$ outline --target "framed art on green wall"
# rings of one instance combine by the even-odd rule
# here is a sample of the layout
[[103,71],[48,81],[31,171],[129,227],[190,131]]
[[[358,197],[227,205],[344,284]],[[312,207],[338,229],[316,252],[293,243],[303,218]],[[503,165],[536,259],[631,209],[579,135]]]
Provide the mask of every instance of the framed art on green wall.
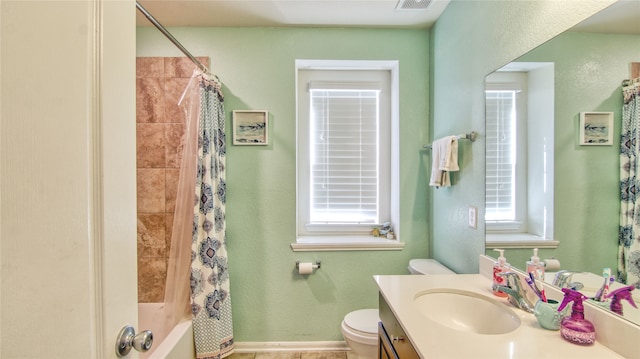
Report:
[[581,112],[580,115],[579,140],[580,145],[613,145],[613,112]]
[[268,145],[268,111],[260,110],[261,111],[251,110],[233,110],[233,145]]

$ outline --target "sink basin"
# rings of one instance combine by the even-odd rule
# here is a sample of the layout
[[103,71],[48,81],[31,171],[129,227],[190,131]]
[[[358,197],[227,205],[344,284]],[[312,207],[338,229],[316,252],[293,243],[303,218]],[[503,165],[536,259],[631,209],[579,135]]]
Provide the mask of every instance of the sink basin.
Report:
[[494,299],[473,292],[451,289],[437,289],[420,293],[415,297],[414,302],[421,314],[433,321],[450,328],[460,331],[487,335],[506,334],[520,327],[521,321],[514,311]]

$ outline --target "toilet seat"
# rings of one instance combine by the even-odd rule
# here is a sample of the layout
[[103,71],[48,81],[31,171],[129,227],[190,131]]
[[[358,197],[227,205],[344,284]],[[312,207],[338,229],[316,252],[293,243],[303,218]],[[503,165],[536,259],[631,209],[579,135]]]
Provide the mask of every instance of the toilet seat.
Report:
[[378,309],[363,309],[361,310],[357,310],[347,314],[344,318],[344,322],[351,330],[365,335],[367,334],[377,336],[377,329],[379,320]]
[[377,331],[379,319],[378,309],[361,309],[347,314],[342,321],[341,326],[341,331],[344,338],[355,358],[376,358],[378,347],[378,335]]

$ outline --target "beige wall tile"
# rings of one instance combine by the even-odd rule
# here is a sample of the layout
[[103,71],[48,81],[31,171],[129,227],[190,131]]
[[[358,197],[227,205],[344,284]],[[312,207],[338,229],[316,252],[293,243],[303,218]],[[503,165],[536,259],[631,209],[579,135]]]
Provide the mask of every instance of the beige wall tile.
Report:
[[165,122],[178,123],[185,123],[185,112],[183,106],[178,104],[191,78],[166,78],[164,85],[165,118]]
[[137,169],[137,203],[138,213],[165,213],[165,169],[161,169]]
[[161,214],[138,214],[137,228],[138,250],[138,258],[146,258],[161,257],[166,258],[166,236],[165,213]]
[[136,78],[148,78],[153,77],[157,78],[164,77],[164,58],[160,57],[136,57]]
[[160,123],[165,122],[164,84],[164,79],[160,78],[140,78],[136,80],[136,123]]
[[175,204],[177,191],[177,187],[179,178],[179,169],[175,169],[167,168],[165,174],[165,212],[169,213],[173,213],[175,210]]
[[170,254],[171,246],[171,239],[173,226],[174,214],[172,213],[165,213],[165,233],[166,253],[166,257],[168,258]]
[[136,162],[137,168],[163,168],[166,164],[166,156],[165,125],[163,124],[149,123],[139,123],[136,127],[136,148]]
[[[193,75],[193,70],[197,68],[197,66],[191,60],[186,57],[172,57],[170,58],[165,58],[164,64],[165,68],[165,78],[174,77],[189,78]],[[196,57],[201,63],[207,67],[209,66],[209,57]]]
[[185,125],[181,124],[166,124],[164,128],[165,157],[166,159],[165,166],[168,168],[180,168],[181,164],[181,160],[184,142]]
[[164,302],[164,292],[166,277],[166,258],[138,258],[138,301],[141,303],[149,303]]

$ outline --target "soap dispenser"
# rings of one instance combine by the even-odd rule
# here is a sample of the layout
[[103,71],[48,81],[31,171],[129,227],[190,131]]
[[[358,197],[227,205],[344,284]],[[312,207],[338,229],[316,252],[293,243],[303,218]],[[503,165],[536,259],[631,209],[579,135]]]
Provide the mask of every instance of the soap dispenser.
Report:
[[613,298],[610,307],[611,311],[620,315],[623,315],[623,309],[622,305],[621,300],[627,300],[633,308],[637,308],[637,307],[631,295],[631,291],[636,288],[632,284],[615,290],[605,296],[608,298]]
[[533,248],[533,255],[531,258],[531,260],[526,262],[526,269],[527,273],[532,273],[537,280],[544,281],[544,273],[545,269],[543,264],[538,256],[538,248]]
[[564,298],[558,309],[559,312],[563,310],[569,302],[573,302],[571,315],[563,318],[560,324],[560,330],[561,336],[566,340],[578,344],[593,344],[595,341],[595,329],[592,323],[584,318],[584,311],[583,300],[588,298],[581,293],[575,290],[568,288],[562,288],[562,290],[565,294]]
[[497,286],[504,286],[507,280],[499,274],[505,273],[510,271],[510,264],[507,263],[505,258],[503,249],[495,249],[493,250],[501,253],[497,261],[493,267],[493,280],[492,291],[495,296],[501,297],[505,297],[509,296],[505,293],[497,290]]

